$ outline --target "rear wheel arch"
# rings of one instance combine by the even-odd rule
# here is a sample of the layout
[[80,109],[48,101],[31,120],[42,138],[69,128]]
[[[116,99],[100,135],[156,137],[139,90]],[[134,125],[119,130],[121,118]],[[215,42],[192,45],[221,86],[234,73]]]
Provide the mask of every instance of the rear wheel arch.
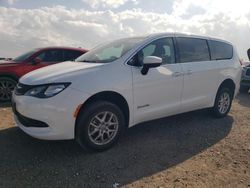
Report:
[[214,97],[213,101],[213,105],[215,104],[216,98],[221,89],[226,88],[227,88],[231,91],[233,92],[231,93],[232,97],[234,96],[235,92],[235,90],[236,86],[234,82],[231,78],[228,78],[223,81],[221,83],[218,88],[215,96]]
[[220,85],[217,91],[217,93],[223,88],[228,88],[231,92],[232,90],[232,96],[234,96],[235,92],[235,90],[236,86],[234,82],[231,78],[227,78],[229,79],[224,80]]
[[[236,86],[233,80],[229,78],[222,82],[218,88],[216,95],[214,99],[213,106],[210,110],[215,117],[220,118],[221,118],[227,115],[230,110],[232,101],[235,93],[235,90]],[[226,112],[221,113],[219,110],[220,107],[218,106],[220,105],[219,102],[221,95],[225,93],[228,92],[230,99],[230,104],[228,104],[228,108]]]
[[77,124],[81,113],[82,114],[93,102],[100,101],[105,101],[110,102],[118,106],[123,113],[125,117],[125,122],[127,127],[129,123],[129,115],[130,109],[129,111],[129,106],[126,99],[120,94],[116,92],[112,91],[104,91],[95,94],[90,97],[84,102],[77,115],[75,123],[75,135],[78,135],[76,134],[77,130]]

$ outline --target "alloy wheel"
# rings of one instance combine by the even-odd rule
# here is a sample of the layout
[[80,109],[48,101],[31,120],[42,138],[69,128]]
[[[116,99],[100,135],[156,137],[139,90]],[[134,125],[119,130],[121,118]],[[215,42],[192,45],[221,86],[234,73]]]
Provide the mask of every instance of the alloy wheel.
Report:
[[118,131],[119,125],[118,119],[116,115],[114,113],[107,111],[99,113],[92,118],[89,124],[88,130],[88,134],[89,138],[94,144],[99,145],[104,145],[112,141],[115,137]]
[[230,94],[226,92],[225,92],[221,94],[220,97],[220,98],[218,102],[218,109],[221,114],[225,114],[228,110],[230,106]]
[[4,80],[0,80],[0,101],[10,101],[12,95],[12,91],[14,90],[16,84],[15,82],[11,80],[7,80],[3,79]]

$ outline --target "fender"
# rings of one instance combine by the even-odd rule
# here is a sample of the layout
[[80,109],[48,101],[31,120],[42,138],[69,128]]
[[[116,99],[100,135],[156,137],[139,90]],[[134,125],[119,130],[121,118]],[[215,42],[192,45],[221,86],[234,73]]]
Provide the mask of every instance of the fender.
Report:
[[11,73],[0,73],[0,77],[8,77],[14,79],[16,81],[17,81],[21,78],[16,75]]

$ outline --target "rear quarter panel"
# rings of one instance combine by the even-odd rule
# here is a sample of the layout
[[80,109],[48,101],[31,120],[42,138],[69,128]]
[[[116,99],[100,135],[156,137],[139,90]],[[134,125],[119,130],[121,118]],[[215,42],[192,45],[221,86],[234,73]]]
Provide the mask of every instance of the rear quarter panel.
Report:
[[217,63],[218,61],[219,75],[219,83],[218,88],[219,88],[222,82],[227,79],[232,79],[234,82],[236,87],[235,88],[235,96],[236,96],[239,90],[241,78],[242,70],[241,63],[240,65],[238,54],[235,48],[234,49],[234,54],[232,59],[228,60],[218,60]]

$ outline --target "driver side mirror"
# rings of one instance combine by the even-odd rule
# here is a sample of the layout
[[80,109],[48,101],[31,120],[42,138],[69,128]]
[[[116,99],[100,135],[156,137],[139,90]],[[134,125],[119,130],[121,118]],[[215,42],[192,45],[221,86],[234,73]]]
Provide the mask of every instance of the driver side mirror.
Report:
[[37,57],[32,60],[32,65],[36,65],[42,62],[42,59],[41,59]]
[[143,61],[143,67],[141,71],[142,75],[146,75],[148,72],[150,68],[154,68],[159,67],[162,63],[162,58],[161,58],[154,56],[148,56],[144,58]]

